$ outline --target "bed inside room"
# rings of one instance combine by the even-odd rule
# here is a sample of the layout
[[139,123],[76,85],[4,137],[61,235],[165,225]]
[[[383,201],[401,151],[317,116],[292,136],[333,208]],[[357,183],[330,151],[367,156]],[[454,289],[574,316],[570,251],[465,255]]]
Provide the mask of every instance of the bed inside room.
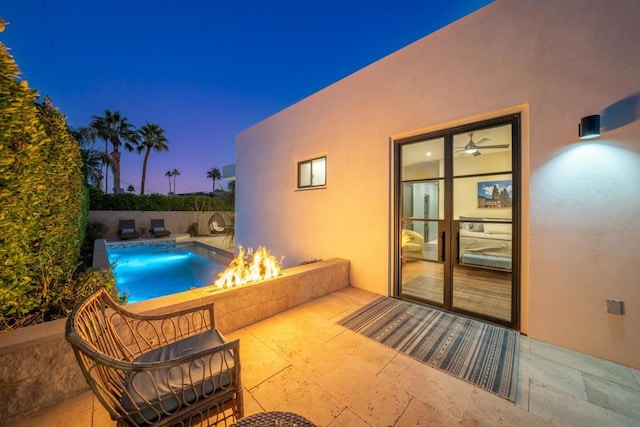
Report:
[[512,225],[510,219],[498,218],[486,218],[464,217],[460,216],[460,223],[459,254],[459,262],[463,265],[469,265],[489,268],[510,271],[512,267]]

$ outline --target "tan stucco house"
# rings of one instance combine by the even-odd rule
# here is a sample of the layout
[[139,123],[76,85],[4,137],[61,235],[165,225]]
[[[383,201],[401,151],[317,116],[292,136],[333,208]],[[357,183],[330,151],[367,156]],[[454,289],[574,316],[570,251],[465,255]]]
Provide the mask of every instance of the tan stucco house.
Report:
[[[311,259],[344,258],[350,260],[350,285],[384,295],[406,298],[515,328],[530,337],[640,369],[640,6],[637,0],[561,0],[499,0],[376,62],[238,134],[236,144],[236,242],[246,247],[266,246],[289,266]],[[599,116],[600,136],[581,140],[577,127],[583,118]]]

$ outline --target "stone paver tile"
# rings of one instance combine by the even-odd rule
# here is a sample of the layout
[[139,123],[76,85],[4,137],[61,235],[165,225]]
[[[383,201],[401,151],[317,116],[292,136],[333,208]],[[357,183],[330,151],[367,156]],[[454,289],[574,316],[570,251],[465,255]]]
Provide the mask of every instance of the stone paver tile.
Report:
[[[392,425],[402,413],[406,407],[411,397],[408,393],[398,387],[395,381],[390,381],[377,375],[394,356],[395,352],[363,336],[347,331],[332,343],[332,349],[322,353],[317,353],[307,362],[300,360],[294,363],[294,367],[300,366],[304,375],[311,379],[326,392],[331,394],[344,404],[357,416],[372,426],[381,426]],[[344,336],[354,334],[350,339]]]
[[640,369],[629,368],[636,381],[639,385],[638,389],[639,387],[640,389]]
[[359,417],[372,426],[385,426],[394,425],[405,410],[411,398],[407,392],[385,378],[373,375],[360,375],[356,372],[345,371],[340,377],[334,377],[333,386],[333,392],[339,400],[345,404]]
[[57,405],[43,410],[29,417],[20,420],[12,424],[9,424],[10,427],[39,427],[43,426],[52,427],[113,427],[115,424],[110,418],[106,410],[101,406],[97,400],[94,402],[93,393],[89,391],[63,401]]
[[245,417],[251,415],[266,411],[257,401],[254,397],[250,390],[243,387],[244,414]]
[[531,352],[531,341],[532,341],[529,337],[524,335],[520,335],[519,344],[520,342],[520,351],[521,353],[530,354]]
[[574,426],[599,426],[620,427],[640,427],[640,422],[593,404],[585,400],[579,399],[567,392],[556,388],[550,385],[540,384],[532,380],[530,396],[530,412],[559,425]]
[[98,400],[94,395],[93,400],[93,414],[92,427],[111,427],[115,425],[108,412]]
[[364,306],[375,300],[381,296],[381,295],[372,292],[350,286],[340,289],[333,294],[339,294],[344,297],[347,297],[353,304],[359,308]]
[[[320,386],[324,390],[333,395],[348,406],[351,411],[372,426],[385,425],[391,425],[400,415],[411,397],[406,391],[399,389],[395,383],[377,375],[394,356],[396,352],[364,337],[352,337],[353,342],[346,338],[344,342],[350,344],[347,348],[342,348],[340,352],[328,351],[324,353],[318,353],[308,360],[295,362],[294,366],[300,366],[304,373]],[[336,349],[340,345],[335,343]]]
[[385,346],[360,334],[344,329],[341,334],[324,343],[317,351],[304,354],[292,361],[293,365],[306,375],[310,376],[327,390],[333,388],[331,374],[342,375],[351,375],[355,374],[376,376],[396,354],[396,351]]
[[505,399],[486,391],[476,388],[473,393],[461,424],[464,426],[525,426],[529,427],[546,426],[553,426],[552,422],[543,418],[524,409]]
[[531,355],[546,359],[561,364],[570,368],[575,369],[631,387],[640,389],[640,384],[636,380],[628,367],[581,353],[563,348],[536,340],[531,340]]
[[391,383],[440,412],[457,421],[461,420],[473,391],[476,387],[465,381],[429,366],[399,352],[390,363],[383,369],[379,375],[386,383]]
[[254,328],[250,327],[250,332],[283,358],[291,363],[297,359],[306,357],[321,352],[324,344],[339,336],[344,333],[346,329],[338,324],[325,322],[317,324],[312,321],[306,322],[294,321],[290,321],[286,318],[279,318]]
[[443,413],[417,398],[415,396],[409,404],[406,409],[398,420],[395,426],[428,426],[449,427],[460,426],[460,422]]
[[586,391],[589,402],[634,419],[640,421],[640,391],[632,388],[585,373],[583,374]]
[[543,358],[525,354],[521,354],[519,360],[519,374],[521,379],[528,380],[532,380],[540,384],[549,385],[562,390],[573,395],[582,400],[586,400],[586,394],[584,390],[584,385],[581,372],[576,369],[569,368],[565,365]]
[[346,405],[330,394],[321,389],[318,385],[292,367],[289,367],[251,390],[251,394],[265,411],[281,411],[298,413],[318,425],[327,425],[342,412]]
[[530,380],[529,378],[525,378],[519,375],[518,380],[516,394],[516,399],[515,404],[523,409],[528,411],[529,407]]
[[360,301],[364,299],[365,301],[377,298],[376,294],[371,293],[353,288],[348,287],[331,294],[306,303],[302,306],[305,316],[311,316],[326,321],[342,318],[360,308],[364,305]]
[[345,408],[327,427],[372,427],[372,426],[359,417],[348,408]]
[[250,389],[286,368],[291,364],[245,329],[241,329],[230,334],[226,334],[226,338],[231,340],[240,339],[241,374],[243,387]]

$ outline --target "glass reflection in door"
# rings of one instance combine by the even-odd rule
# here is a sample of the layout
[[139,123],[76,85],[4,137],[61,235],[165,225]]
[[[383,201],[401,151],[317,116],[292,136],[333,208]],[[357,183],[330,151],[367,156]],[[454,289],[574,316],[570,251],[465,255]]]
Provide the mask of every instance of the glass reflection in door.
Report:
[[400,239],[401,250],[400,293],[402,297],[417,299],[439,305],[444,305],[444,268],[442,251],[444,247],[440,239],[443,218],[444,160],[444,138],[438,138],[430,140],[401,145],[402,172],[401,177],[402,181]]
[[[513,241],[512,206],[513,195],[512,186],[512,125],[508,124],[469,133],[453,134],[454,147],[460,147],[453,157],[453,212],[454,228],[457,232],[455,262],[453,268],[452,293],[452,308],[490,318],[510,322],[512,314],[512,275]],[[472,143],[475,151],[466,150]]]

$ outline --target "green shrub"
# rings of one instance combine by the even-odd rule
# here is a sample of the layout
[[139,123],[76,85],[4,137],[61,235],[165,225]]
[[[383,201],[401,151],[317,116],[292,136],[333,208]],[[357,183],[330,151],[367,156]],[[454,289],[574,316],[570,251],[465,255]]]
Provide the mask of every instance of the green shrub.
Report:
[[37,93],[29,88],[27,82],[18,79],[19,70],[4,45],[0,43],[0,267],[0,330],[21,326],[67,314],[74,303],[85,296],[84,292],[96,284],[95,280],[84,285],[75,278],[88,217],[88,203],[81,170],[80,148],[68,131],[65,117],[54,108],[48,98],[41,104],[36,103]]
[[165,195],[159,194],[139,195],[128,193],[106,194],[97,188],[92,187],[89,194],[91,210],[116,210],[149,211],[224,211],[233,210],[233,201],[230,197],[220,198],[202,195]]
[[0,316],[0,330],[16,329],[22,327],[66,317],[81,301],[99,289],[104,288],[118,301],[124,303],[125,299],[119,297],[115,284],[115,279],[111,270],[94,270],[90,269],[76,275],[71,271],[64,285],[56,287],[55,292],[48,293],[46,298],[42,299],[38,307],[25,315],[20,317],[8,317]]

